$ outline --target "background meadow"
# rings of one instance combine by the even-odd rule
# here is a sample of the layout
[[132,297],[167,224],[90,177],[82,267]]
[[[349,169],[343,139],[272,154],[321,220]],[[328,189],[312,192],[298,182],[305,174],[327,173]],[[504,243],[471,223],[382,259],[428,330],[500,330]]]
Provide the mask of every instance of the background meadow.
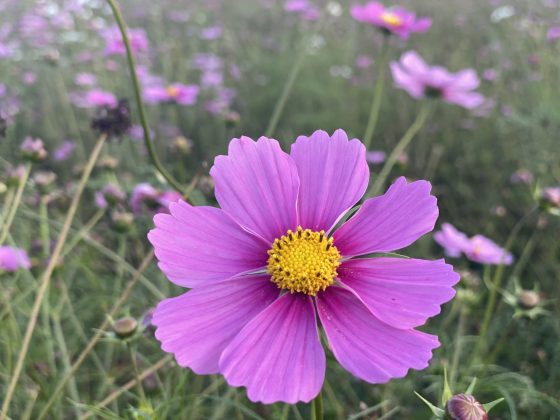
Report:
[[[243,389],[229,388],[221,376],[199,376],[176,365],[155,340],[149,314],[161,299],[182,293],[157,268],[146,236],[154,213],[178,198],[170,184],[154,168],[147,152],[126,58],[111,8],[102,0],[34,1],[0,0],[0,113],[6,132],[0,143],[0,204],[2,219],[0,244],[24,249],[30,258],[25,268],[11,271],[0,253],[0,394],[5,401],[37,295],[72,201],[99,134],[90,126],[100,107],[129,99],[132,128],[104,144],[83,192],[39,309],[37,323],[7,413],[13,419],[119,418],[260,419],[309,418],[309,405],[251,404]],[[462,276],[457,297],[422,329],[438,335],[441,342],[428,369],[378,386],[354,379],[329,355],[324,397],[325,418],[428,419],[433,414],[414,392],[439,405],[445,368],[453,393],[463,392],[476,376],[475,396],[481,403],[504,398],[491,412],[492,419],[560,419],[560,246],[559,201],[544,203],[542,189],[560,185],[560,28],[560,3],[555,0],[401,1],[397,3],[433,20],[430,30],[403,40],[392,36],[386,45],[388,59],[397,61],[404,51],[415,50],[429,63],[443,65],[453,72],[470,67],[477,71],[486,101],[473,110],[431,100],[428,119],[388,176],[430,180],[441,211],[436,230],[447,221],[470,236],[481,233],[509,250],[516,260],[507,267],[478,264],[463,257],[447,259]],[[226,153],[229,140],[240,135],[275,137],[287,150],[298,135],[343,128],[352,137],[363,138],[376,82],[384,72],[384,93],[370,150],[390,153],[428,100],[416,100],[395,87],[382,54],[384,34],[350,17],[351,2],[311,0],[301,9],[281,0],[212,0],[170,1],[125,0],[119,4],[130,31],[150,129],[158,157],[196,205],[216,205],[209,170],[216,155]],[[404,252],[413,257],[437,259],[445,255],[430,233]],[[48,155],[29,164],[19,147],[26,137],[41,138]],[[176,83],[190,87],[183,102],[158,100],[154,86],[166,88]],[[371,173],[374,180],[384,164],[371,159]],[[491,315],[483,329],[485,310]]]

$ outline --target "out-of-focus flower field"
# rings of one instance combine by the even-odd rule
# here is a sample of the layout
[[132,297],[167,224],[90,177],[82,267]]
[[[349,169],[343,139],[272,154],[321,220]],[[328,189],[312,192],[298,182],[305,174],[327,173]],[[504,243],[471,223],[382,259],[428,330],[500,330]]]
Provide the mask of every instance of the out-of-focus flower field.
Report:
[[[483,419],[491,401],[499,400],[487,416],[498,419],[560,419],[560,0],[404,1],[366,6],[366,1],[286,0],[207,0],[173,1],[123,0],[117,3],[128,32],[129,56],[110,0],[0,0],[0,418],[302,419],[322,415],[327,419]],[[243,159],[227,181],[225,158],[210,171],[217,155],[227,155],[229,140],[243,136],[275,138],[286,153],[299,136],[342,138],[338,128],[364,143],[370,183],[349,206],[344,206],[344,187],[324,205],[339,205],[350,225],[361,213],[352,213],[357,200],[404,188],[405,181],[429,180],[440,213],[436,223],[390,249],[382,246],[351,255],[380,254],[446,261],[460,276],[454,297],[440,289],[421,289],[395,319],[384,318],[386,285],[370,293],[374,315],[398,330],[417,328],[440,339],[427,368],[420,369],[415,351],[384,344],[384,334],[359,337],[372,346],[354,349],[365,361],[378,347],[385,353],[376,361],[388,379],[376,380],[345,364],[324,316],[320,332],[327,357],[321,401],[298,394],[292,402],[263,385],[260,391],[227,372],[222,354],[219,373],[210,375],[190,357],[202,327],[186,330],[161,308],[154,314],[159,301],[183,294],[192,284],[181,276],[189,271],[194,291],[204,280],[205,253],[197,250],[217,239],[204,237],[204,222],[187,230],[189,208],[174,203],[184,197],[191,205],[227,208],[225,186],[245,185]],[[413,209],[423,197],[403,191],[400,203],[391,208],[401,227],[392,231],[397,239],[416,223]],[[286,270],[275,277],[269,261],[268,272],[279,288],[300,294],[303,289],[286,285]],[[324,285],[307,291],[321,317]],[[393,357],[406,364],[405,374],[383,362]],[[204,304],[186,318],[203,319]],[[273,369],[268,373],[281,385],[286,378]],[[254,190],[262,187],[259,168],[255,169]],[[282,247],[269,243],[269,255],[278,256]],[[415,293],[412,280],[397,293]],[[222,273],[221,268],[208,263],[206,271]],[[283,173],[278,167],[272,173],[282,182]],[[185,232],[202,233],[193,242]],[[243,139],[229,148],[233,160],[236,149]],[[172,341],[183,331],[183,343]],[[309,378],[317,372],[302,370]]]

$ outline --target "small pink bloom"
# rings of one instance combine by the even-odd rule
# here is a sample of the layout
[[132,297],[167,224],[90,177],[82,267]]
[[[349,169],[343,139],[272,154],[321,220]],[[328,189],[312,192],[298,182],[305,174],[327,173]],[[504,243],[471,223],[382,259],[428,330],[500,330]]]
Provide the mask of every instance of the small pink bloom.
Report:
[[395,86],[404,90],[416,99],[431,97],[440,98],[446,102],[456,104],[468,109],[476,108],[484,102],[484,98],[481,94],[473,91],[481,84],[475,71],[471,69],[465,69],[455,73],[451,73],[445,68],[438,66],[430,67],[414,50],[404,53],[400,61],[391,63],[391,70]]
[[411,32],[426,32],[431,26],[431,19],[426,17],[419,18],[412,12],[404,8],[398,7],[386,8],[383,4],[376,2],[369,2],[364,5],[354,5],[351,9],[351,14],[354,19],[358,21],[368,23],[398,36],[403,39],[408,39]]
[[516,171],[512,174],[510,178],[510,182],[514,184],[524,184],[528,185],[532,183],[534,179],[533,173],[527,169],[521,168]]
[[547,204],[560,208],[560,187],[546,187],[548,188],[544,188],[542,192],[541,197]]
[[2,246],[0,249],[0,272],[12,272],[16,271],[21,268],[28,269],[32,266],[25,250],[8,246]]
[[[104,37],[106,45],[104,53],[106,55],[126,55],[126,48],[120,31],[118,27],[114,26],[114,27],[107,29],[102,32],[102,36]],[[142,52],[146,52],[149,47],[149,42],[145,32],[143,29],[129,29],[127,30],[130,45],[133,53]]]
[[509,265],[513,262],[513,256],[488,238],[482,235],[476,235],[469,238],[450,224],[446,223],[442,225],[442,230],[435,233],[434,238],[444,249],[447,255],[453,257],[458,257],[463,253],[469,260],[483,264],[496,265],[502,264]]
[[116,107],[118,103],[116,96],[110,92],[99,89],[93,89],[89,91],[84,93],[73,93],[71,99],[75,105],[81,108],[94,108],[106,106],[109,107]]
[[366,152],[366,159],[368,163],[375,165],[380,164],[384,162],[386,158],[386,153],[382,151],[374,150],[375,151],[370,151]]
[[74,79],[74,83],[79,86],[93,86],[97,83],[96,76],[90,73],[78,73],[75,77]]
[[553,26],[549,28],[547,32],[547,39],[549,42],[553,42],[560,38],[560,26]]
[[65,140],[62,145],[55,149],[53,153],[53,159],[58,162],[61,162],[67,160],[72,154],[75,149],[76,146],[74,141],[70,140]]
[[178,83],[174,83],[167,86],[159,85],[149,86],[145,88],[144,93],[145,102],[153,104],[165,102],[174,102],[180,105],[184,105],[186,106],[195,104],[197,100],[199,92],[199,87],[196,85],[186,85]]

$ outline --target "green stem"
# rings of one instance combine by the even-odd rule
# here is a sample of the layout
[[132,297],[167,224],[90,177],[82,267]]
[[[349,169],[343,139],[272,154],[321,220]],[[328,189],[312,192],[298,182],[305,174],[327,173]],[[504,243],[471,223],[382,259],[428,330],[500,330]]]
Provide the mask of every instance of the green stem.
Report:
[[24,362],[28,352],[32,336],[35,328],[42,303],[46,295],[51,278],[64,246],[78,207],[80,199],[107,137],[104,133],[98,139],[91,153],[69,207],[62,229],[47,266],[41,278],[38,292],[35,299],[15,368],[10,381],[2,407],[0,414],[0,420],[5,420],[8,416],[8,410],[23,368]]
[[126,345],[128,350],[132,365],[133,365],[134,374],[136,382],[137,389],[139,397],[143,404],[146,400],[146,396],[143,389],[142,382],[138,369],[135,354],[130,341],[127,341]]
[[465,330],[468,312],[468,309],[465,303],[462,303],[461,306],[456,334],[455,338],[454,349],[450,370],[450,385],[451,389],[455,389],[455,383],[458,376],[458,372],[459,362],[462,353],[461,340],[464,334]]
[[383,95],[385,76],[388,58],[388,46],[386,36],[383,40],[382,50],[380,56],[380,63],[376,83],[374,89],[374,93],[372,103],[368,120],[363,140],[363,142],[367,151],[369,149],[378,120]]
[[[491,286],[490,293],[486,306],[482,324],[471,360],[470,367],[475,363],[483,349],[496,301],[498,292],[502,281],[503,273],[505,269],[505,264],[499,264],[494,275]],[[509,252],[521,228],[524,224],[535,211],[537,209],[533,209],[518,221],[511,231],[504,248],[504,253]]]
[[110,7],[113,13],[122,36],[122,39],[125,46],[127,59],[131,77],[140,119],[143,130],[145,144],[152,162],[155,168],[167,181],[170,185],[178,191],[182,192],[183,188],[164,167],[158,157],[153,143],[151,137],[145,109],[142,99],[141,89],[137,74],[135,61],[133,56],[125,23],[118,7],[117,3],[113,0],[106,0]]
[[8,235],[15,216],[23,195],[24,190],[31,170],[31,165],[32,164],[28,163],[25,168],[24,174],[20,178],[15,197],[11,205],[10,209],[6,218],[5,219],[1,235],[0,236],[0,247],[4,243]]
[[293,66],[279,98],[276,104],[272,115],[266,130],[265,135],[267,137],[271,137],[276,129],[277,125],[293,88],[295,82],[303,66],[303,64],[307,55],[307,45],[302,45],[298,56]]
[[317,397],[313,400],[312,407],[312,420],[323,420],[323,405],[322,394],[320,391]]
[[389,174],[399,157],[404,151],[424,124],[429,114],[429,106],[425,105],[418,114],[415,120],[399,141],[387,159],[382,169],[375,182],[366,195],[366,197],[374,196],[379,194]]

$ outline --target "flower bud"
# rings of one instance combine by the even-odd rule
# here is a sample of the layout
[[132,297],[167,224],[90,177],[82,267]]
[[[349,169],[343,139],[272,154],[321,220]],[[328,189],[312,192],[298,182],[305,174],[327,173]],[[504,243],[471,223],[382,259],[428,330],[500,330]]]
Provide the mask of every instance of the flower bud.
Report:
[[133,335],[136,331],[138,327],[138,323],[136,319],[132,317],[128,316],[119,319],[114,322],[112,327],[114,332],[119,338],[124,339],[129,337]]
[[36,162],[44,160],[47,156],[47,151],[45,150],[43,141],[39,138],[35,139],[31,137],[25,138],[20,147],[22,157],[25,159]]
[[475,399],[472,395],[464,394],[456,394],[447,401],[447,412],[452,420],[488,420],[488,415],[482,404]]
[[519,305],[525,309],[532,309],[538,306],[541,300],[540,296],[537,292],[530,290],[523,290],[518,293],[517,297],[517,301]]

